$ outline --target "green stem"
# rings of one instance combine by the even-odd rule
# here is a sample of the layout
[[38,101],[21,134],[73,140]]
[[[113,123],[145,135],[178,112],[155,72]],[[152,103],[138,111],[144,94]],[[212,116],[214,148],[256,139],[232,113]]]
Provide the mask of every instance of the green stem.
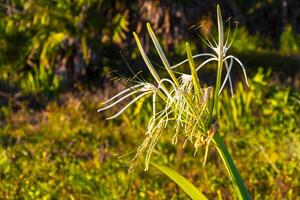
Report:
[[217,133],[216,132],[213,138],[213,141],[218,152],[223,161],[228,172],[233,183],[234,187],[237,192],[239,199],[244,200],[250,200],[251,198],[244,184],[243,180],[238,171],[229,152],[228,151],[226,146],[221,136]]
[[217,118],[218,112],[218,105],[219,97],[219,93],[221,82],[222,69],[223,63],[223,56],[220,56],[219,54],[218,63],[217,75],[216,86],[214,95],[213,108],[213,116],[216,116]]
[[[212,140],[213,140],[214,144],[217,149],[219,154],[222,159],[233,183],[235,190],[237,193],[240,200],[249,200],[251,199],[249,194],[239,173],[232,159],[230,154],[227,149],[225,144],[222,138],[219,134],[220,133],[216,132]],[[217,119],[218,115],[218,109],[219,93],[221,82],[222,71],[223,63],[223,52],[224,44],[223,25],[220,7],[219,8],[219,4],[217,7],[218,28],[219,38],[218,36],[219,41],[218,46],[218,64],[217,75],[216,86],[214,92],[214,96],[211,119],[212,118]]]
[[219,4],[217,7],[218,31],[218,64],[216,81],[216,85],[214,97],[213,106],[213,113],[212,111],[213,116],[217,116],[218,112],[218,103],[219,93],[221,82],[222,71],[223,61],[223,56],[224,40],[223,25],[221,12]]

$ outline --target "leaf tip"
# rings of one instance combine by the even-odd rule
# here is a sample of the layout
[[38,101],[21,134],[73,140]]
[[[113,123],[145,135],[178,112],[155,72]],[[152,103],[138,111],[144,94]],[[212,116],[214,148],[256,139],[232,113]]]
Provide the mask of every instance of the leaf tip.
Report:
[[146,25],[148,29],[152,29],[151,26],[149,22],[147,22]]
[[190,43],[186,42],[186,48],[190,48],[189,44]]

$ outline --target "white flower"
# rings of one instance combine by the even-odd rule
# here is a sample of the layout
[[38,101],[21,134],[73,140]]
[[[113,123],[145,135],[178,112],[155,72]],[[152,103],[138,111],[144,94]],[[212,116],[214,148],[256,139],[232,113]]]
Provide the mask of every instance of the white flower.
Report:
[[[248,85],[247,77],[244,66],[237,58],[232,55],[226,55],[227,51],[230,47],[234,38],[234,36],[229,44],[230,32],[229,30],[225,44],[223,44],[223,26],[219,20],[220,29],[222,33],[219,37],[218,45],[213,38],[214,46],[208,38],[206,43],[215,53],[205,53],[192,56],[188,42],[186,46],[188,60],[187,59],[175,65],[171,66],[166,57],[152,29],[148,23],[147,26],[150,36],[165,68],[171,78],[161,78],[156,71],[146,54],[139,40],[138,36],[134,33],[134,37],[140,52],[145,63],[157,83],[153,83],[141,82],[125,90],[120,92],[104,103],[105,106],[97,111],[104,111],[130,98],[132,99],[128,103],[115,114],[107,119],[111,119],[115,118],[124,112],[129,107],[141,98],[152,97],[152,109],[153,113],[148,123],[147,131],[145,140],[138,149],[136,154],[131,163],[130,169],[133,169],[136,163],[135,161],[141,157],[146,152],[145,163],[145,170],[147,170],[153,150],[163,132],[168,127],[174,128],[174,134],[172,138],[172,143],[177,145],[178,137],[183,137],[185,140],[183,148],[188,140],[194,145],[196,154],[199,147],[206,145],[204,160],[205,163],[210,142],[217,128],[217,124],[212,121],[212,110],[210,110],[212,103],[212,87],[202,88],[198,76],[197,71],[211,62],[216,61],[220,64],[220,62],[225,64],[227,72],[219,91],[216,95],[220,94],[228,79],[232,93],[232,83],[230,73],[235,60],[241,67],[244,73],[247,85]],[[175,75],[173,69],[188,62],[190,68],[191,74],[182,74],[178,79]],[[208,58],[198,66],[195,66],[193,58],[206,57]],[[160,106],[156,105],[160,102]]]
[[[230,88],[231,93],[233,96],[233,90],[232,81],[230,73],[232,69],[233,65],[233,61],[236,61],[237,63],[242,69],[245,79],[247,85],[249,88],[249,85],[245,68],[241,61],[236,57],[232,55],[226,55],[228,50],[229,50],[235,38],[237,29],[237,23],[232,37],[229,35],[231,34],[230,29],[230,22],[229,24],[229,30],[228,30],[225,43],[224,42],[224,41],[220,44],[216,42],[212,35],[211,37],[213,42],[207,37],[205,35],[206,42],[203,38],[202,40],[205,44],[213,50],[213,53],[205,53],[194,55],[193,58],[198,58],[207,57],[207,59],[202,62],[196,69],[197,71],[201,69],[201,68],[214,61],[217,62],[219,61],[219,57],[221,56],[224,63],[227,72],[220,89],[219,94],[221,93],[224,88],[224,87],[227,82],[228,81]],[[187,62],[188,62],[188,59],[185,60],[171,67],[173,69],[178,67]],[[220,29],[223,30],[223,25]],[[221,23],[222,24],[222,20]],[[221,51],[221,55],[220,54]]]
[[[132,99],[115,114],[107,119],[111,119],[115,118],[121,114],[130,106],[141,98],[152,97],[152,107],[153,113],[151,119],[149,120],[146,134],[146,138],[138,150],[130,167],[134,167],[135,163],[134,161],[139,158],[146,152],[145,164],[147,169],[153,149],[161,135],[169,124],[173,127],[175,133],[172,140],[174,145],[178,142],[178,137],[184,137],[186,142],[189,141],[194,144],[197,151],[200,146],[204,144],[209,143],[207,131],[208,132],[209,128],[207,124],[209,115],[208,104],[211,96],[211,88],[201,88],[199,79],[192,61],[190,60],[190,67],[192,74],[184,74],[178,78],[176,77],[161,48],[149,24],[147,26],[151,37],[168,73],[171,78],[160,78],[144,51],[136,34],[134,33],[135,38],[144,61],[156,81],[156,84],[141,82],[125,90],[120,92],[105,102],[104,103],[104,107],[97,111],[104,111],[130,98]],[[202,138],[201,145],[199,145],[200,143],[198,138]],[[162,104],[158,107],[156,106],[157,102]]]

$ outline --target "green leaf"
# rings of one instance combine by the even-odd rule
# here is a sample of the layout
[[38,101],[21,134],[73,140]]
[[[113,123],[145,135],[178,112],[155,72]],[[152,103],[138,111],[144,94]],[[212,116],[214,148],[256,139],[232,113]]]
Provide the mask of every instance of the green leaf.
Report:
[[175,170],[171,169],[168,167],[154,163],[150,163],[154,166],[169,177],[170,178],[179,186],[194,200],[207,200],[207,199],[194,185],[181,175],[177,172]]
[[154,68],[150,60],[146,54],[138,37],[136,33],[134,31],[133,33],[134,37],[137,44],[139,50],[146,65],[150,71],[156,81],[159,83],[161,79],[160,78],[158,74]]
[[169,63],[159,43],[153,30],[152,29],[150,24],[148,22],[147,24],[147,28],[151,38],[160,57],[166,69],[174,82],[176,86],[179,86],[179,83],[173,72]]
[[224,142],[222,137],[217,133],[215,133],[213,139],[212,139],[218,152],[219,152],[220,156],[222,159],[229,174],[235,190],[240,200],[250,200],[251,198],[241,176],[240,176],[239,172],[236,167],[230,154]]
[[198,77],[197,73],[193,59],[190,47],[188,43],[186,43],[186,47],[188,62],[190,67],[192,78],[193,84],[195,91],[197,94],[198,95],[202,94],[201,93],[199,77]]

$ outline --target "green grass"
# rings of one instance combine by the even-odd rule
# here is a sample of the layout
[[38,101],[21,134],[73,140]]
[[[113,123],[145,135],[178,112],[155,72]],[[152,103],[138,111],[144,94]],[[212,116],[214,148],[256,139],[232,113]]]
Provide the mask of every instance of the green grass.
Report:
[[[143,162],[133,174],[128,174],[128,161],[134,156],[134,152],[143,140],[147,121],[151,114],[146,107],[136,116],[123,114],[119,119],[112,121],[105,121],[104,116],[96,112],[105,93],[102,91],[97,93],[91,92],[81,92],[77,94],[65,94],[60,96],[59,100],[50,102],[45,109],[38,111],[30,110],[6,111],[1,124],[0,137],[0,197],[6,199],[148,199],[188,199],[187,195],[174,183],[151,166],[148,172],[143,171]],[[223,114],[220,118],[220,130],[234,160],[238,160],[237,165],[248,189],[254,199],[296,199],[300,197],[300,132],[299,113],[300,109],[299,94],[291,89],[269,84],[268,77],[261,71],[250,80],[251,88],[247,93],[237,86],[234,99],[222,97],[222,108],[232,110],[233,115],[227,115]],[[199,151],[195,158],[193,147],[188,145],[185,149],[173,147],[169,138],[163,136],[153,155],[154,162],[170,166],[191,181],[210,199],[217,199],[221,196],[225,199],[236,199],[234,191],[222,162],[213,148],[209,151],[207,163],[202,167],[204,149]],[[244,110],[247,97],[249,100],[249,109]],[[135,112],[129,109],[128,114]],[[219,112],[226,113],[226,109]]]

